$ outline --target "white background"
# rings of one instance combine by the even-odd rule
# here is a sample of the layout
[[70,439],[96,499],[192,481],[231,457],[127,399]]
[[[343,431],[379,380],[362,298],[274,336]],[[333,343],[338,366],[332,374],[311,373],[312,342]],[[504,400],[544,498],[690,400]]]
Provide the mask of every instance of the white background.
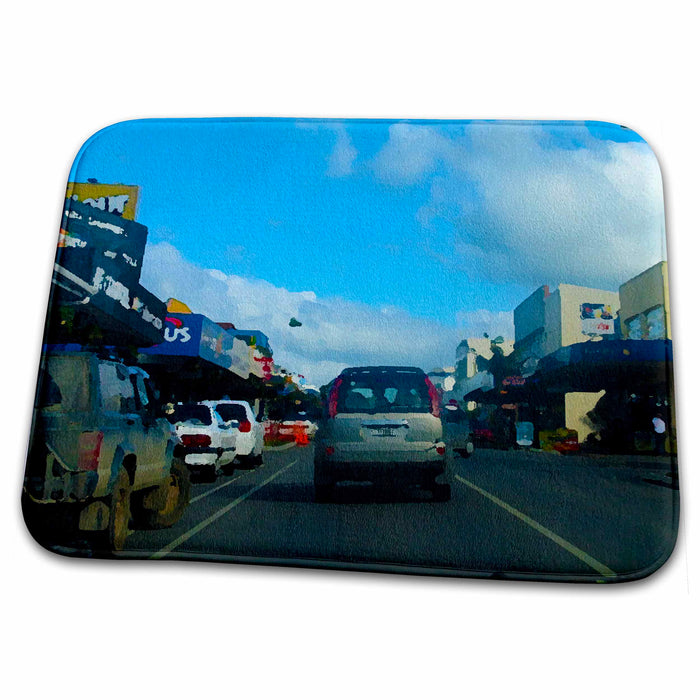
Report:
[[[604,2],[394,3],[372,2],[320,3],[146,2],[13,3],[2,12],[2,236],[2,418],[3,474],[0,512],[3,554],[1,686],[13,697],[120,697],[199,698],[237,694],[243,697],[462,696],[549,698],[610,697],[690,697],[698,686],[690,640],[697,640],[698,572],[697,424],[698,273],[696,247],[699,186],[697,25],[686,2],[642,3]],[[649,580],[614,587],[487,582],[188,563],[129,563],[73,561],[43,552],[25,533],[18,508],[39,349],[60,213],[69,167],[82,142],[101,127],[130,117],[265,116],[601,119],[624,124],[644,135],[661,161],[666,193],[680,443],[683,510],[680,537],[673,558]]]

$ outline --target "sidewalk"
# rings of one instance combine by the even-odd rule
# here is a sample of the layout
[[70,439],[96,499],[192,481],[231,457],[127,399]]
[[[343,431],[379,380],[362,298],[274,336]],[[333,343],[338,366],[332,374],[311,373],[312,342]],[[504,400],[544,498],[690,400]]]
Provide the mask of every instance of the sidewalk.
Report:
[[627,454],[610,454],[578,452],[564,454],[536,449],[501,450],[495,449],[482,448],[475,451],[473,456],[480,456],[488,460],[495,459],[508,460],[510,456],[517,455],[525,461],[544,463],[556,462],[557,464],[571,466],[589,466],[599,468],[638,468],[671,471],[677,463],[677,455]]

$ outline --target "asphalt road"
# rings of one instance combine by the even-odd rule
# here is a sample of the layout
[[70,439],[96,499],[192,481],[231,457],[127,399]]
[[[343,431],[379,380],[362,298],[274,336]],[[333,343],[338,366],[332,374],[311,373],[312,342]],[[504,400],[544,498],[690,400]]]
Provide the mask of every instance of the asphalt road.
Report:
[[413,571],[417,573],[460,573],[474,576],[543,578],[542,574],[593,581],[615,581],[650,572],[667,558],[674,540],[674,522],[678,512],[678,484],[670,476],[670,458],[564,455],[537,452],[477,450],[470,459],[457,458],[451,502],[434,504],[424,492],[385,493],[361,484],[344,488],[338,503],[318,504],[313,501],[312,471],[313,445],[266,452],[263,466],[251,471],[236,471],[232,477],[221,477],[213,484],[193,484],[190,505],[179,523],[166,530],[133,532],[122,557],[217,559],[345,568]]

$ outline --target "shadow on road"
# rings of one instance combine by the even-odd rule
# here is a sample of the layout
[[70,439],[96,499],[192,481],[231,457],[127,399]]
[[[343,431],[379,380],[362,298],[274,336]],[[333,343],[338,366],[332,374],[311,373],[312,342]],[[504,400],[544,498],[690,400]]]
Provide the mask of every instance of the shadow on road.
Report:
[[[371,485],[353,485],[337,487],[334,491],[332,499],[332,504],[359,504],[420,503],[430,500],[430,492],[417,489],[400,491]],[[312,484],[286,483],[272,483],[249,497],[251,501],[314,503],[314,489]]]
[[677,475],[675,477],[673,476],[669,477],[669,480],[665,481],[660,479],[654,478],[642,478],[641,480],[642,482],[675,490],[679,490],[679,483]]

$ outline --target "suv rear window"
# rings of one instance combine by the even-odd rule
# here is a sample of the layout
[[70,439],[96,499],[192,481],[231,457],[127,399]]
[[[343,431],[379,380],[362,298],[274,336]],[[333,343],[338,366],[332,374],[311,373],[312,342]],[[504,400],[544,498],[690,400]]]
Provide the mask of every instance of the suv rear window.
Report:
[[166,416],[170,423],[173,424],[180,422],[188,422],[203,425],[211,425],[212,421],[211,410],[207,406],[196,404],[188,404],[184,405],[175,405],[173,411]]
[[351,374],[343,377],[339,389],[337,408],[338,413],[427,413],[431,411],[431,403],[428,387],[425,381],[425,376],[416,372],[386,371],[373,371],[369,370]]
[[225,422],[233,420],[244,422],[248,420],[244,406],[237,404],[229,404],[224,403],[216,405],[216,410],[217,412]]

